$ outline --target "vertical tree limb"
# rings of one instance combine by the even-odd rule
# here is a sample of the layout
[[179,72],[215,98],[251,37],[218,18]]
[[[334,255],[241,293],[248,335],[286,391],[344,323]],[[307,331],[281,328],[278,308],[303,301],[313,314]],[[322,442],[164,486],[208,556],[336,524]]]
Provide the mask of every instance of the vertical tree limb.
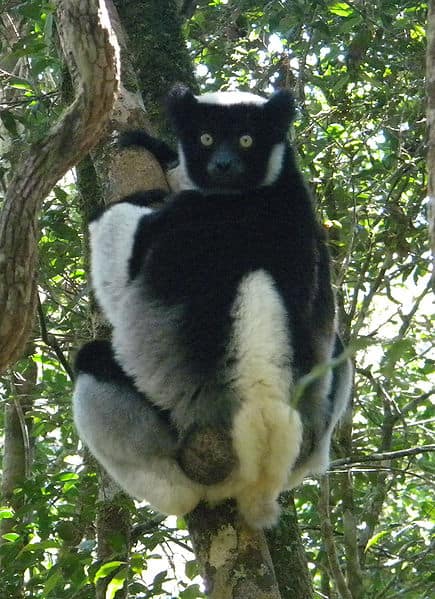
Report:
[[427,100],[428,151],[427,156],[428,182],[429,208],[429,228],[430,232],[433,263],[432,284],[435,292],[435,0],[430,0],[428,12],[427,39],[426,72]]
[[[360,561],[357,524],[357,511],[354,499],[354,489],[352,475],[346,472],[340,476],[340,492],[342,501],[343,527],[343,540],[345,551],[347,583],[350,592],[353,599],[360,599],[364,596],[363,580]],[[340,426],[339,433],[339,440],[340,452],[345,455],[351,455],[352,451],[352,434],[353,430],[352,409],[347,409]]]
[[353,599],[352,595],[348,587],[344,576],[341,569],[334,538],[334,533],[330,517],[329,502],[329,480],[328,475],[322,477],[320,487],[320,494],[318,506],[321,519],[321,531],[327,554],[331,573],[336,585],[342,599]]
[[[4,405],[4,440],[2,462],[1,498],[3,504],[11,506],[15,512],[13,517],[0,519],[0,545],[7,543],[3,537],[8,533],[23,530],[25,493],[16,493],[17,489],[22,488],[30,473],[32,462],[32,445],[29,435],[30,423],[26,416],[27,411],[32,408],[32,394],[35,390],[37,371],[36,363],[30,358],[33,346],[29,350],[29,355],[20,376],[14,374],[11,378],[10,391],[10,396]],[[23,595],[23,571],[18,571],[7,591],[9,599],[20,599]],[[10,566],[7,553],[0,556],[0,571],[6,571]],[[21,538],[20,543],[25,544],[25,538]]]
[[280,499],[283,510],[280,520],[277,526],[267,532],[266,536],[274,567],[280,592],[283,598],[304,599],[311,599],[313,595],[313,588],[307,564],[307,559],[301,537],[293,493],[289,492],[282,495]]
[[208,596],[212,599],[280,599],[281,598],[264,532],[251,530],[240,518],[234,502],[228,501],[213,508],[200,504],[188,517],[189,530],[195,553],[201,568]]
[[36,275],[38,230],[37,223],[40,203],[60,178],[97,142],[111,113],[118,88],[119,74],[118,46],[112,33],[104,2],[97,0],[80,0],[73,2],[58,0],[57,11],[63,46],[76,65],[80,83],[76,98],[63,117],[43,139],[32,147],[17,172],[9,187],[0,216],[0,372],[20,356],[22,352],[32,324],[36,305]]

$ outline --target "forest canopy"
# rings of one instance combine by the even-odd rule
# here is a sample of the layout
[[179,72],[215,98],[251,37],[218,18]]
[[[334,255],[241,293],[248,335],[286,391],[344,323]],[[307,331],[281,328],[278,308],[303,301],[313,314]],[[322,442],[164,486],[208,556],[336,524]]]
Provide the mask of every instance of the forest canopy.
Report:
[[[175,80],[182,78],[202,92],[239,89],[266,95],[281,87],[294,91],[298,115],[290,134],[300,165],[315,196],[319,218],[327,232],[333,263],[341,333],[354,354],[355,370],[352,423],[348,418],[335,437],[325,512],[325,487],[310,478],[294,494],[298,520],[316,598],[431,599],[435,588],[433,474],[434,328],[427,215],[425,58],[427,4],[415,0],[295,1],[216,0],[149,2],[115,2],[125,29],[147,115],[155,132],[173,143],[173,135],[162,111],[164,96]],[[71,416],[72,362],[77,349],[101,328],[89,290],[86,227],[90,212],[100,205],[106,191],[104,178],[97,178],[87,155],[59,181],[43,202],[39,222],[36,320],[24,354],[0,379],[0,430],[3,435],[2,498],[0,504],[0,598],[91,598],[102,579],[107,583],[106,597],[122,597],[116,592],[128,585],[129,597],[181,597],[187,599],[204,596],[198,565],[189,543],[184,520],[158,517],[148,506],[120,498],[128,514],[131,539],[129,561],[124,556],[123,540],[114,535],[111,542],[124,557],[103,563],[97,557],[98,469],[78,440]],[[0,209],[23,155],[62,115],[74,96],[74,84],[62,54],[54,4],[40,0],[0,0]],[[154,36],[168,51],[141,56]],[[169,14],[176,14],[180,40],[168,28]],[[184,44],[185,55],[174,61],[172,43]],[[104,160],[104,153],[97,149],[91,160]],[[287,551],[285,535],[279,548],[284,557]],[[344,576],[347,595],[340,586],[340,571]]]

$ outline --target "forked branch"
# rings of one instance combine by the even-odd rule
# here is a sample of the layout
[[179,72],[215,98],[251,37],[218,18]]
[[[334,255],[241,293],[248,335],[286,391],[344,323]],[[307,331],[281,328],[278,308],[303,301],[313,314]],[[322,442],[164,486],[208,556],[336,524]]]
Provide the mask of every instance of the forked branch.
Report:
[[119,56],[118,45],[112,31],[103,0],[57,0],[57,19],[64,51],[76,65],[77,72],[76,85],[77,93],[74,102],[66,111],[61,119],[42,140],[32,146],[10,184],[0,216],[0,373],[20,356],[30,332],[36,307],[38,218],[41,203],[59,179],[85,155],[98,141],[110,116],[119,86]]

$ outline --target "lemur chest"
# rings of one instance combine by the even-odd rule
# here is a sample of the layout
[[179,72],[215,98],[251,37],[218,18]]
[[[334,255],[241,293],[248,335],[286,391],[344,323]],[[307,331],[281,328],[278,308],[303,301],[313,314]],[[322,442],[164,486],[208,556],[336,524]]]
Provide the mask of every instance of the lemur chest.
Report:
[[300,242],[291,231],[291,227],[277,219],[262,219],[257,215],[240,218],[230,214],[211,218],[206,217],[193,223],[185,222],[173,223],[160,233],[153,243],[146,263],[146,279],[157,296],[170,304],[189,303],[204,305],[207,301],[228,306],[234,301],[236,291],[241,280],[247,273],[262,269],[267,271],[273,278],[278,286],[293,282],[303,272],[304,277],[312,270],[306,260],[300,258],[300,253],[305,251]]
[[[203,371],[213,370],[222,360],[235,361],[260,374],[272,364],[288,363],[288,339],[289,319],[286,307],[288,303],[283,295],[284,284],[279,283],[290,277],[291,253],[288,248],[288,237],[284,228],[276,227],[272,236],[270,229],[273,225],[251,220],[228,220],[196,223],[194,227],[184,224],[164,232],[153,245],[147,262],[146,279],[154,297],[165,306],[182,306],[181,315],[176,334],[192,361]],[[287,260],[282,257],[290,254]]]

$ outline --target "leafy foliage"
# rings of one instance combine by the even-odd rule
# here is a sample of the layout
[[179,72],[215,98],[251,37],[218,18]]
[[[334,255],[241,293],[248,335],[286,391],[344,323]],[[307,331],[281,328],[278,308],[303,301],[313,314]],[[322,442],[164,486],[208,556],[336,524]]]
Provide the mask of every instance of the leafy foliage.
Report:
[[[430,498],[434,469],[430,452],[390,460],[358,462],[358,456],[429,445],[433,439],[433,323],[428,291],[428,248],[425,210],[424,99],[425,3],[412,1],[379,0],[375,2],[215,0],[201,0],[193,17],[183,25],[202,90],[241,88],[264,92],[280,86],[294,88],[299,106],[299,119],[292,134],[303,166],[317,199],[321,219],[328,230],[333,256],[343,336],[357,349],[353,427],[345,426],[336,439],[335,457],[353,457],[351,466],[336,466],[331,473],[331,516],[339,560],[356,597],[422,599],[432,597],[435,570],[432,531],[434,516]],[[88,456],[78,459],[78,441],[72,427],[69,398],[71,385],[67,369],[71,354],[90,334],[84,261],[83,212],[72,179],[61,183],[47,200],[41,222],[39,331],[35,335],[32,358],[39,370],[25,419],[32,423],[30,451],[33,455],[31,473],[15,492],[15,500],[0,510],[0,519],[13,522],[0,547],[2,592],[11,597],[22,587],[25,597],[90,597],[96,579],[110,576],[114,588],[128,572],[124,563],[98,564],[95,557],[95,521],[97,494],[95,467]],[[7,173],[25,143],[38,137],[61,108],[60,64],[53,41],[53,7],[47,3],[35,0],[22,3],[0,2],[0,13],[10,15],[19,35],[12,39],[4,17],[0,19],[2,96],[0,139],[0,179],[5,185]],[[130,594],[136,597],[167,597],[171,591],[185,598],[202,596],[196,583],[197,568],[185,545],[184,533],[157,520],[146,507],[132,508],[134,550],[128,566]],[[318,483],[308,482],[295,494],[299,518],[318,595],[331,598],[335,585],[320,532]],[[174,587],[171,554],[182,546],[187,558],[185,577]],[[14,384],[6,377],[0,392],[14,396]],[[364,592],[358,588],[358,567],[362,572]],[[167,565],[161,568],[162,551],[170,556]],[[16,366],[17,373],[27,365],[29,357]]]

